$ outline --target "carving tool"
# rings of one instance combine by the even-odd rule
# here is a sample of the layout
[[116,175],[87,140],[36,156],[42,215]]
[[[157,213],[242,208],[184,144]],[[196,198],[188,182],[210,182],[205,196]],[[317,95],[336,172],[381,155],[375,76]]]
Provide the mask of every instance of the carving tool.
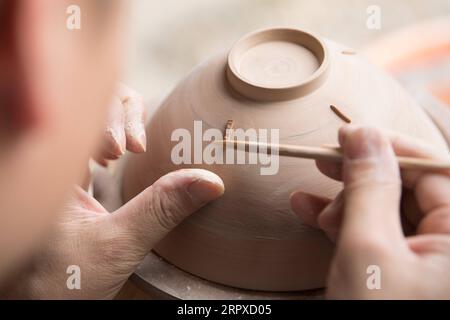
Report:
[[[258,153],[262,149],[264,153],[272,153],[272,150],[278,151],[279,156],[283,156],[319,160],[326,160],[336,162],[342,162],[343,156],[341,148],[338,146],[334,146],[328,145],[319,147],[311,146],[304,146],[281,144],[262,143],[262,142],[231,140],[220,140],[215,142],[218,143],[223,144],[227,147],[234,147],[235,149],[244,150],[247,152],[254,152],[256,149]],[[443,160],[411,157],[397,156],[397,158],[400,168],[405,169],[409,169],[429,171],[442,170],[450,170],[450,159]]]

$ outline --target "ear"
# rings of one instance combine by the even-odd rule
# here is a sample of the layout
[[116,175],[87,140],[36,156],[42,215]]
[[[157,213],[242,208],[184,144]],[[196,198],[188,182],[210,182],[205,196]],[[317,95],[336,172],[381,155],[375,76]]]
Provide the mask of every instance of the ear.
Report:
[[[34,47],[37,51],[36,43],[30,43],[30,41],[39,30],[40,26],[33,22],[38,22],[38,19],[33,18],[33,21],[28,21],[32,7],[32,1],[26,0],[0,0],[0,104],[0,125],[2,133],[6,133],[11,136],[16,136],[17,132],[21,133],[34,127],[44,120],[45,112],[33,97],[29,71],[31,54],[23,51],[26,48]],[[39,11],[33,14],[38,15]]]

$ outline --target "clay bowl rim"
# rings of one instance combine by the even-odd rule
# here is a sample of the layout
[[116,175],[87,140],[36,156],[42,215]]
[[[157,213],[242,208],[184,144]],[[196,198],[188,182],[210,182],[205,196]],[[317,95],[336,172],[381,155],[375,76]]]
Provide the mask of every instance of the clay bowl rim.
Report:
[[[254,100],[267,101],[280,101],[296,99],[306,95],[318,89],[327,78],[330,62],[330,58],[329,51],[324,41],[313,33],[295,28],[285,27],[275,27],[258,30],[246,35],[237,41],[232,47],[228,55],[226,72],[228,81],[234,89],[243,95]],[[319,63],[319,67],[308,77],[304,80],[296,84],[288,86],[278,86],[270,87],[255,83],[243,77],[238,70],[239,57],[247,50],[266,41],[288,41],[304,47],[310,51],[315,57]]]

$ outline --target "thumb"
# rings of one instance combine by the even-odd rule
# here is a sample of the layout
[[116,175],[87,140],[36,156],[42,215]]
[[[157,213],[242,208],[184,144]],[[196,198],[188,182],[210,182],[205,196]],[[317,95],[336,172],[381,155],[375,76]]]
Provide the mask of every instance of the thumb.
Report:
[[205,205],[209,202],[221,196],[224,191],[223,181],[216,175],[208,171],[199,169],[188,169],[170,173],[163,177],[115,212],[112,217],[115,226],[120,230],[125,231],[138,248],[142,248],[144,254],[148,253],[151,249],[185,218]]
[[348,126],[341,129],[339,133],[339,139],[344,153],[343,174],[345,207],[340,236],[340,241],[350,244],[361,240],[375,241],[394,240],[403,239],[400,218],[401,183],[399,167],[392,147],[388,139],[378,130],[374,128]]

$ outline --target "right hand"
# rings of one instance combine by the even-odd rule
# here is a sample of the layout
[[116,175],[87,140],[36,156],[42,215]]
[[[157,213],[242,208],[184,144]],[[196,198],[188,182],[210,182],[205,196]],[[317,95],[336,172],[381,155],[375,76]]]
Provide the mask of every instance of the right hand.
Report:
[[[331,240],[336,241],[336,249],[328,280],[328,297],[333,298],[370,299],[450,299],[450,172],[431,172],[406,170],[401,173],[395,155],[428,158],[448,158],[448,153],[440,154],[410,138],[393,134],[382,133],[379,129],[349,126],[341,129],[339,133],[339,139],[344,155],[343,166],[323,161],[317,162],[318,168],[329,177],[344,182],[344,189],[335,200],[323,199],[300,191],[291,195],[291,206],[306,224],[323,230]],[[377,266],[381,272],[381,289],[370,290],[367,284],[369,276],[369,266]],[[407,220],[416,227],[415,234],[411,236],[405,236],[402,229],[400,209],[403,183],[403,206]]]

